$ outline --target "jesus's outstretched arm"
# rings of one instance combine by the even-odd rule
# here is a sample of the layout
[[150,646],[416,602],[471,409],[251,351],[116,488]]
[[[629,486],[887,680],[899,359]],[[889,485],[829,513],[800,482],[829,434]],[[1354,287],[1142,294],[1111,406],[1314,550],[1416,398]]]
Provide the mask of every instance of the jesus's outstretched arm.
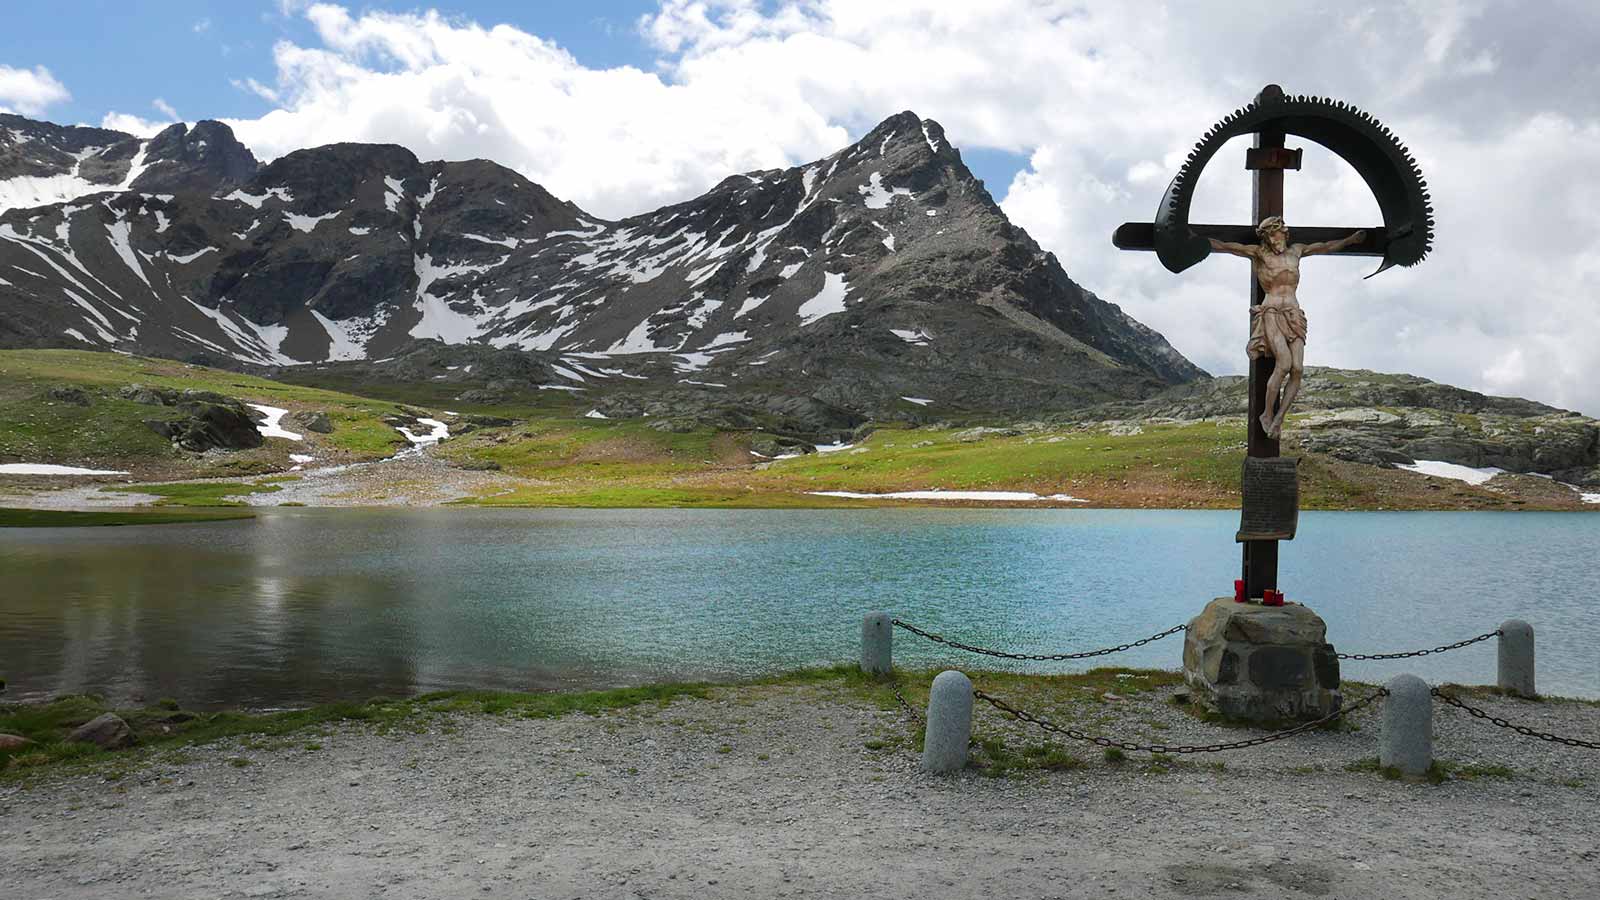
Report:
[[1213,238],[1209,238],[1210,244],[1213,250],[1247,258],[1255,258],[1256,246],[1223,241]]
[[1360,230],[1338,240],[1306,244],[1302,245],[1302,256],[1334,253],[1351,245],[1364,241],[1367,236],[1366,230]]

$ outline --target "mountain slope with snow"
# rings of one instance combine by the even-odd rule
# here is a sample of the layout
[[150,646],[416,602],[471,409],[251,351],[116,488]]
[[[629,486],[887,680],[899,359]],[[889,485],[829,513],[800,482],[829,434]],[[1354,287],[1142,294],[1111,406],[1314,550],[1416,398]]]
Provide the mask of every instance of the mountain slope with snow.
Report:
[[486,161],[423,162],[399,146],[340,144],[295,152],[258,169],[230,149],[225,166],[211,163],[233,137],[217,122],[101,148],[116,133],[33,124],[34,165],[0,152],[0,177],[81,178],[110,192],[0,211],[0,345],[113,349],[224,364],[271,367],[384,360],[424,339],[530,353],[579,377],[579,391],[600,386],[799,395],[869,412],[1062,409],[1102,400],[1145,396],[1165,386],[1205,376],[1158,335],[1071,281],[1057,261],[1007,220],[936,123],[907,112],[891,117],[853,145],[805,166],[733,175],[696,199],[615,222],[600,220],[510,170]]

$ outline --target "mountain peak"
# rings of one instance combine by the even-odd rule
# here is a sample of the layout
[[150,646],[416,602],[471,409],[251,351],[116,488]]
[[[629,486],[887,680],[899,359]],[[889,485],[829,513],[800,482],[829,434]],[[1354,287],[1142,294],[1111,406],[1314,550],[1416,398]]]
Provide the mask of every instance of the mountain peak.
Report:
[[924,145],[932,156],[941,157],[949,155],[953,149],[946,138],[943,127],[935,120],[923,118],[913,111],[905,110],[883,120],[869,132],[857,143],[856,147],[878,147],[881,153],[891,145],[913,146],[919,144]]
[[150,193],[168,193],[224,191],[243,184],[256,174],[258,165],[253,153],[237,140],[229,126],[215,120],[203,120],[190,127],[181,122],[170,125],[142,145],[144,168],[131,179],[129,186],[133,190]]

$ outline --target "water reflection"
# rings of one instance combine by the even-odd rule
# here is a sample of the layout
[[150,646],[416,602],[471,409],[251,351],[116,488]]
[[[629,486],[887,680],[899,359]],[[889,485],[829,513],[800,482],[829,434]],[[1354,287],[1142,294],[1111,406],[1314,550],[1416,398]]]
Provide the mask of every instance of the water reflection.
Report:
[[[277,705],[474,686],[521,689],[611,685],[672,678],[732,677],[851,658],[861,612],[881,608],[976,642],[1053,652],[1117,643],[1180,623],[1232,583],[1236,561],[1229,513],[1077,510],[681,511],[373,511],[271,510],[255,521],[187,526],[0,530],[0,672],[23,699],[88,690],[128,702],[173,697],[191,705]],[[1323,614],[1340,649],[1372,651],[1432,646],[1478,633],[1515,614],[1539,628],[1540,684],[1547,691],[1600,696],[1600,634],[1591,605],[1600,592],[1600,516],[1520,514],[1307,514],[1300,539],[1283,547],[1284,584]],[[1493,677],[1494,647],[1483,645],[1437,658],[1347,668],[1347,675],[1375,679],[1407,669],[1431,678],[1480,683]],[[912,664],[974,663],[901,635],[896,658]],[[1177,666],[1177,637],[1113,659],[1132,665]],[[1064,666],[1016,664],[1017,668],[1058,671]]]

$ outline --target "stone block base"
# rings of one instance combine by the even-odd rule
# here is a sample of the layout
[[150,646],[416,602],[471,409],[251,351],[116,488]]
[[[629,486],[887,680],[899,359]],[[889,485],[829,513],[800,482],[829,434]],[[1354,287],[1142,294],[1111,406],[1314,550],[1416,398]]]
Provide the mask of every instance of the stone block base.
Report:
[[1213,600],[1189,625],[1184,644],[1184,670],[1194,701],[1230,719],[1259,722],[1318,719],[1341,705],[1339,664],[1333,647],[1325,641],[1326,627],[1322,619],[1307,607],[1292,603],[1277,607],[1235,602],[1230,596]]

